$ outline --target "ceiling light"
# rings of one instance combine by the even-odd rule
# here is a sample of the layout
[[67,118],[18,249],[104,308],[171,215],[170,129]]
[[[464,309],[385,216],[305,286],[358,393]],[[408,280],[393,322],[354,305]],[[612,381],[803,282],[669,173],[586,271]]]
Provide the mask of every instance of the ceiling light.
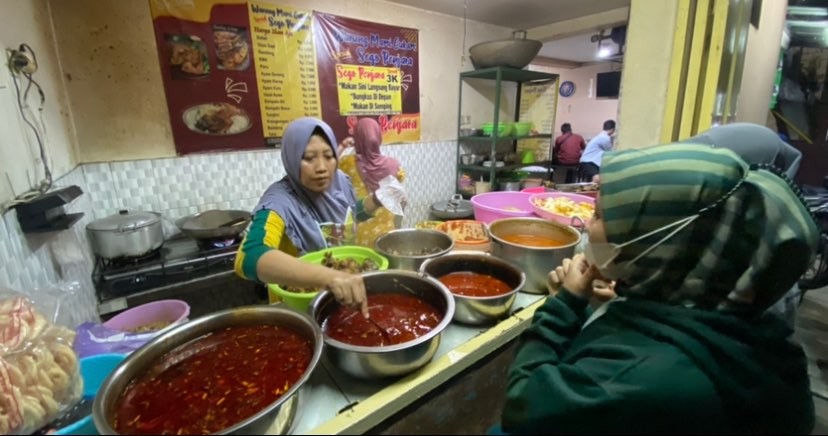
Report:
[[605,58],[610,56],[612,52],[611,51],[610,49],[606,47],[603,47],[599,49],[598,53],[598,57],[601,58]]

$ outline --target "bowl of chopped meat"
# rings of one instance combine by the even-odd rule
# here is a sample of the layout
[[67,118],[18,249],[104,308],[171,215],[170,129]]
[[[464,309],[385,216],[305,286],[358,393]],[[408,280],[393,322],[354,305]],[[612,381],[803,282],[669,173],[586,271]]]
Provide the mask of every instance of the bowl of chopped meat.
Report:
[[401,229],[391,231],[377,238],[375,243],[376,249],[379,253],[388,258],[390,268],[418,271],[421,265],[428,259],[441,256],[451,251],[454,247],[454,240],[447,234],[438,230],[426,229]]
[[[371,249],[359,246],[340,246],[304,254],[298,259],[311,263],[322,265],[326,267],[355,274],[388,269],[389,263],[388,259]],[[281,302],[292,308],[303,312],[307,310],[310,303],[320,290],[285,286],[277,284],[269,284],[270,303]]]

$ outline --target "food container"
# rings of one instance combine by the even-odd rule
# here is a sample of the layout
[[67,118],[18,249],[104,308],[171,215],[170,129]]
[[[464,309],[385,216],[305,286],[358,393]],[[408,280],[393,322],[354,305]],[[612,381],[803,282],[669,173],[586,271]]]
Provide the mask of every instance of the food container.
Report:
[[448,234],[454,240],[455,250],[470,250],[487,252],[490,248],[490,240],[487,228],[485,223],[474,220],[455,220],[445,222],[437,229]]
[[473,209],[470,201],[464,200],[460,194],[454,194],[450,200],[434,202],[431,206],[431,214],[438,219],[449,220],[468,218],[474,215]]
[[164,236],[160,213],[139,211],[132,212],[122,209],[118,213],[93,221],[86,226],[89,241],[94,254],[105,259],[112,259],[126,257],[140,257],[151,253],[163,246]]
[[[521,291],[529,293],[545,294],[548,290],[546,286],[548,273],[561,264],[563,259],[574,255],[574,251],[580,239],[580,234],[575,228],[555,222],[539,218],[508,218],[495,221],[489,224],[489,231],[492,241],[492,255],[513,262],[521,268],[526,275],[526,284]],[[561,245],[556,247],[536,247],[519,244],[507,241],[504,237],[511,237],[516,235],[537,236],[544,238],[550,238],[560,241]]]
[[484,193],[490,192],[491,190],[491,183],[489,182],[482,181],[479,181],[475,182],[475,193],[479,194]]
[[253,326],[265,324],[283,326],[291,329],[309,341],[312,348],[312,354],[306,370],[289,388],[281,397],[264,407],[253,415],[216,433],[221,434],[287,434],[293,425],[297,410],[299,390],[308,379],[318,363],[323,347],[322,333],[317,323],[306,315],[288,309],[271,306],[247,306],[216,312],[180,325],[156,337],[126,358],[104,381],[95,399],[93,407],[93,420],[100,434],[117,434],[112,426],[118,399],[130,383],[154,366],[166,355],[179,347],[206,335],[222,331],[229,327]]
[[[371,249],[366,247],[358,246],[339,246],[308,253],[298,258],[309,263],[319,264],[323,264],[325,252],[331,252],[334,259],[345,258],[352,258],[361,263],[368,259],[373,260],[378,266],[380,270],[384,270],[388,268],[388,259]],[[293,309],[304,312],[307,310],[310,303],[319,292],[298,292],[288,291],[278,284],[268,284],[269,300],[271,304],[281,301]]]
[[375,244],[376,250],[382,255],[388,259],[389,267],[393,269],[401,269],[413,271],[418,271],[420,267],[426,260],[444,255],[454,248],[454,241],[450,236],[443,232],[437,230],[419,229],[401,229],[391,231],[377,238]]
[[160,300],[140,305],[126,310],[104,322],[103,326],[111,329],[134,332],[160,332],[170,329],[179,324],[186,322],[190,312],[190,306],[185,301],[174,299]]
[[488,254],[476,252],[455,252],[436,258],[430,259],[424,262],[421,268],[422,272],[438,279],[447,274],[454,272],[471,272],[491,275],[503,281],[512,288],[509,292],[494,296],[466,296],[452,293],[455,303],[454,320],[466,324],[477,325],[493,323],[507,316],[513,305],[518,291],[525,285],[526,275],[516,266],[506,261]]
[[530,63],[538,53],[543,45],[541,41],[526,39],[526,30],[514,30],[512,39],[496,40],[476,44],[469,48],[469,56],[474,68],[479,69],[500,66],[521,69]]
[[482,155],[475,154],[464,154],[460,156],[460,163],[463,165],[478,165],[482,162],[484,158]]
[[84,357],[80,359],[80,370],[83,381],[83,398],[82,402],[88,402],[86,406],[90,412],[80,419],[55,431],[54,434],[61,435],[82,435],[87,434],[91,435],[98,434],[94,425],[91,413],[91,408],[92,402],[105,378],[126,358],[125,354],[110,353]]
[[588,196],[596,199],[599,191],[599,187],[597,184],[589,182],[584,182],[582,183],[560,184],[555,185],[555,190],[562,192],[576,193],[581,195]]
[[[368,295],[383,293],[412,294],[431,304],[442,314],[442,319],[437,326],[423,336],[404,343],[388,346],[370,347],[347,344],[324,335],[327,356],[337,368],[349,375],[364,379],[370,379],[401,376],[415,371],[429,363],[439,347],[442,333],[451,321],[455,310],[455,302],[447,288],[434,278],[420,273],[398,270],[390,270],[367,273],[363,275]],[[319,294],[311,303],[310,314],[320,326],[333,311],[339,307],[332,293],[326,291]]]
[[475,220],[480,222],[489,223],[498,219],[512,217],[529,217],[534,216],[533,208],[529,200],[531,194],[516,192],[505,192],[501,191],[478,194],[472,197],[471,201],[474,208]]
[[520,137],[529,135],[533,127],[533,123],[529,122],[515,122],[513,125],[513,136]]
[[579,220],[584,223],[591,218],[592,213],[573,219],[573,215],[567,215],[555,213],[539,206],[538,202],[545,199],[553,198],[566,198],[571,200],[577,204],[584,203],[591,205],[593,210],[595,205],[595,198],[579,194],[553,191],[543,193],[533,194],[530,198],[530,202],[533,208],[535,214],[545,219],[552,220],[565,225],[571,225]]
[[435,229],[435,230],[445,221],[429,220],[419,221],[416,225],[415,223],[415,228],[420,229]]

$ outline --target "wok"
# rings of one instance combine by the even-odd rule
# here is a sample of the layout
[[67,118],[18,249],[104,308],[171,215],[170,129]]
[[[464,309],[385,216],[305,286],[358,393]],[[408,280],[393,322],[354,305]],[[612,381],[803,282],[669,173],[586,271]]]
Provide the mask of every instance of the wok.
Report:
[[205,239],[234,238],[245,231],[251,219],[251,215],[248,211],[234,210],[209,210],[176,220],[176,224],[183,234],[194,239]]

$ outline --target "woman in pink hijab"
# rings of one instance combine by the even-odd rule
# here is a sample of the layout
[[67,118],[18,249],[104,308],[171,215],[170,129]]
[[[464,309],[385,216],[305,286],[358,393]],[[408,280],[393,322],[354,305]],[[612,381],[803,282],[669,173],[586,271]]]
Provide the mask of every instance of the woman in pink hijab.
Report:
[[400,164],[396,159],[384,156],[380,153],[380,147],[382,143],[382,135],[379,123],[375,120],[371,118],[362,118],[357,123],[354,133],[354,146],[357,158],[357,167],[363,182],[368,190],[373,192],[377,190],[379,186],[379,181],[390,175],[397,176],[400,168]]
[[[376,191],[379,187],[379,182],[390,175],[395,177],[399,182],[403,181],[405,174],[397,160],[381,155],[382,134],[380,124],[374,118],[360,118],[354,128],[354,138],[347,138],[340,146],[340,169],[350,176],[357,195],[367,195]],[[373,247],[375,239],[381,235],[400,226],[401,220],[383,207],[372,218],[358,224],[357,243],[364,246]],[[348,155],[343,151],[353,145],[354,155]]]

